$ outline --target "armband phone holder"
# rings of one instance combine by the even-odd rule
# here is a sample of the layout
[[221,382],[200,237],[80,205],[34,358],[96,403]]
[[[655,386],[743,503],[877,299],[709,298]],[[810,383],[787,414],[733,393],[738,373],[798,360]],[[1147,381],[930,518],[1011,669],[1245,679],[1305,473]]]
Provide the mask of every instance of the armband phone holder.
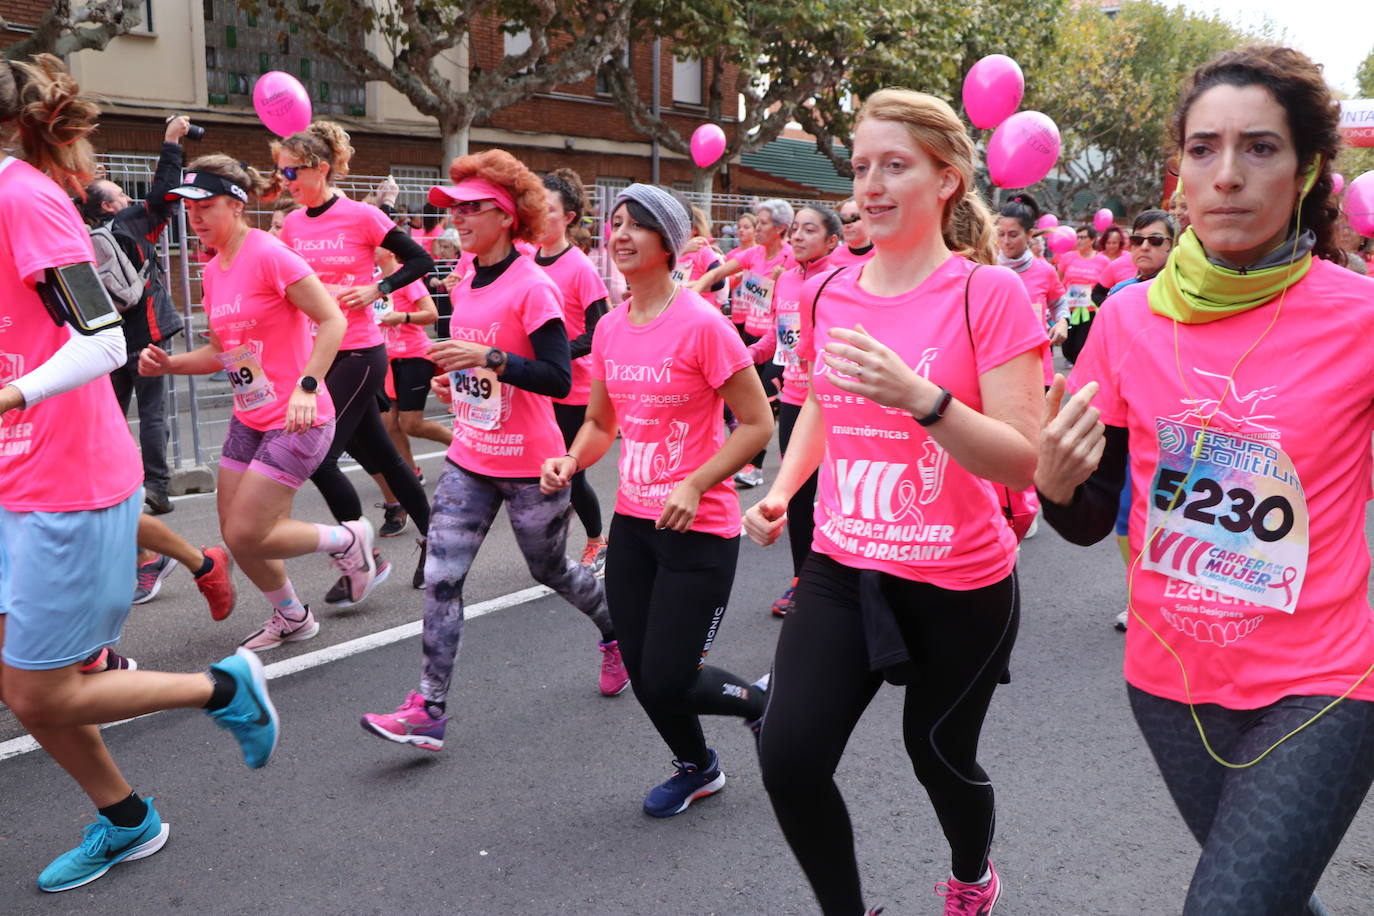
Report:
[[118,326],[123,322],[91,262],[74,264],[47,268],[43,280],[37,284],[37,291],[54,323],[60,327],[68,323],[79,333],[89,336],[107,328]]

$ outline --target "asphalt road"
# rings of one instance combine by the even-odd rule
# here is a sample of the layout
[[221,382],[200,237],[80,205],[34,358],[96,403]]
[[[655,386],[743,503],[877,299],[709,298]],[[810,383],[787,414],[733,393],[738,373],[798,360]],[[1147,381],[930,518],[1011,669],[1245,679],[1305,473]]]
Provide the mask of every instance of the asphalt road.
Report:
[[[37,892],[33,879],[50,858],[74,845],[92,813],[82,793],[39,751],[0,759],[0,914],[80,913],[313,914],[783,914],[816,912],[815,903],[771,816],[748,732],[734,721],[707,720],[707,732],[730,779],[725,791],[673,819],[653,820],[639,811],[644,791],[670,773],[670,757],[631,695],[606,700],[596,691],[596,632],[557,597],[541,597],[472,620],[455,679],[446,749],[433,755],[366,736],[356,723],[361,712],[391,710],[418,679],[419,640],[411,637],[275,679],[271,687],[285,727],[277,757],[261,772],[244,769],[234,742],[195,711],[170,712],[115,726],[104,735],[138,791],[155,796],[172,838],[158,856],[117,867],[97,883],[53,897]],[[1125,597],[1120,559],[1112,543],[1074,549],[1046,528],[1022,549],[1023,620],[1009,685],[998,691],[985,729],[981,758],[998,790],[998,833],[993,854],[1006,889],[997,916],[1177,914],[1196,854],[1128,713],[1120,671],[1123,638],[1110,626]],[[941,912],[931,886],[947,874],[947,849],[901,746],[899,691],[885,687],[856,731],[838,777],[851,808],[869,905],[886,905],[889,916]],[[226,653],[268,613],[245,579],[239,608],[227,622],[211,623],[189,574],[179,570],[156,600],[133,610],[121,648],[146,667],[194,671]],[[764,550],[745,542],[730,608],[711,657],[722,666],[753,677],[767,670],[779,625],[766,610],[789,576],[785,546]],[[398,571],[363,608],[324,614],[319,638],[264,655],[270,663],[355,640],[418,619],[421,599],[408,585],[414,557],[408,537],[381,542]],[[1328,870],[1320,890],[1333,914],[1374,913],[1374,812],[1366,804]],[[505,525],[498,522],[467,583],[470,605],[532,585]],[[166,520],[195,542],[215,541],[213,497],[187,497]],[[302,594],[317,601],[335,576],[321,557],[291,561],[292,576]],[[327,512],[308,487],[299,498],[297,517],[324,521]],[[0,757],[21,736],[22,730],[0,709]],[[593,471],[609,514],[613,466],[609,460]],[[431,489],[443,460],[423,459]]]

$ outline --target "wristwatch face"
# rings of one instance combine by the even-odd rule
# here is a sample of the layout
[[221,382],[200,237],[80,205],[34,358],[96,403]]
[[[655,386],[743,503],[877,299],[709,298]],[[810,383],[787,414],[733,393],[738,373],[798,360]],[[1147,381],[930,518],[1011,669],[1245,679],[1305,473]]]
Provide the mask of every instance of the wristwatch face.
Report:
[[318,389],[318,380],[310,376],[303,376],[299,381],[299,385],[304,392],[313,393]]
[[498,348],[493,347],[486,353],[486,366],[490,369],[495,369],[503,365],[506,360],[506,356],[504,352]]

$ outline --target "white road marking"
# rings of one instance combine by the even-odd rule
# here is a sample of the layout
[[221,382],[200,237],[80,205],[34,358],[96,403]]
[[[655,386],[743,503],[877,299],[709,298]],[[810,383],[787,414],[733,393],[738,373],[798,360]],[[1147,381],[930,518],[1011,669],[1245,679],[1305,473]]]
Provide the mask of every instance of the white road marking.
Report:
[[[334,662],[420,635],[423,621],[417,620],[312,652],[266,665],[265,674],[268,679],[276,679]],[[491,599],[465,608],[464,613],[465,619],[469,620],[536,600],[554,592],[546,586],[533,586],[528,588]],[[41,747],[32,737],[26,735],[0,743],[0,762],[37,750]],[[126,719],[100,726],[105,729],[136,720]]]

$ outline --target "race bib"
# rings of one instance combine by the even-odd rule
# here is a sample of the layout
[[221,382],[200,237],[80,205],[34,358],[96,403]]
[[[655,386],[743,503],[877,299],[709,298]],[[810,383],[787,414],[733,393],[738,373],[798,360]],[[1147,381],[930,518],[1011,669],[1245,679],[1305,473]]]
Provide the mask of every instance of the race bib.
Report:
[[1091,298],[1092,285],[1076,284],[1068,286],[1065,297],[1069,310],[1069,320],[1071,325],[1078,325],[1090,319],[1095,308]]
[[685,285],[689,280],[691,270],[690,265],[683,265],[674,268],[670,273],[670,278],[673,283],[679,285]]
[[381,325],[382,319],[391,309],[391,303],[389,297],[384,296],[374,301],[371,305],[372,315],[375,324]]
[[450,372],[450,386],[455,416],[458,421],[474,429],[489,430],[497,429],[500,425],[502,405],[502,386],[494,371],[481,367]]
[[746,272],[735,293],[736,309],[742,307],[757,320],[765,319],[771,313],[774,284],[772,280],[750,272]]
[[236,409],[248,411],[271,403],[277,399],[274,387],[264,372],[258,359],[248,345],[244,344],[230,350],[216,354],[225,370],[234,396]]
[[773,361],[774,365],[786,367],[796,367],[799,363],[799,358],[796,350],[800,335],[800,313],[780,313],[776,316],[777,334],[777,343]]
[[1303,488],[1290,458],[1274,443],[1238,437],[1162,418],[1156,420],[1159,460],[1149,496],[1148,542],[1142,566],[1172,578],[1192,583],[1222,594],[1290,614],[1295,611],[1307,571],[1309,551],[1309,515]]

